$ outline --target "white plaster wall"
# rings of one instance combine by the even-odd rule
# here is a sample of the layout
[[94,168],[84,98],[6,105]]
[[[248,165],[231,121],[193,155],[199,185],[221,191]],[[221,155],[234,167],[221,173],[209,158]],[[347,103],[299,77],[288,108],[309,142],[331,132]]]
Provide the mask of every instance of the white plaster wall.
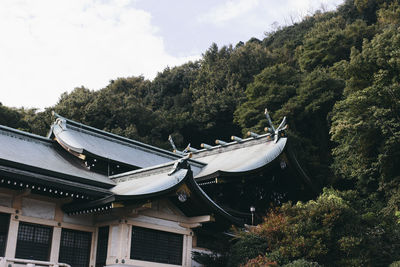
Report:
[[63,218],[63,222],[68,223],[82,225],[88,226],[92,226],[93,224],[93,215],[75,215],[69,216],[66,214],[64,214]]
[[55,203],[47,202],[39,200],[27,198],[23,198],[22,201],[22,215],[32,217],[44,219],[53,220],[55,215],[55,211],[56,205]]
[[111,227],[111,240],[110,257],[116,257],[118,252],[118,244],[119,234],[118,236],[119,230],[119,226],[117,225]]

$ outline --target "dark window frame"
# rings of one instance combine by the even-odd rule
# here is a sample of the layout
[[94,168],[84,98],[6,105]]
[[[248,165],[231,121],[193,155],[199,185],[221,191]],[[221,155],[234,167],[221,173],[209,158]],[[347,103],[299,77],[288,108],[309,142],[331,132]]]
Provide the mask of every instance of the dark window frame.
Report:
[[50,257],[52,243],[53,231],[53,227],[51,226],[32,223],[20,221],[18,229],[17,240],[15,254],[15,258],[27,259],[34,260],[49,261]]
[[161,263],[164,263],[176,265],[182,265],[183,259],[183,235],[181,234],[174,233],[157,230],[135,226],[132,226],[131,244],[130,255],[130,259]]
[[96,267],[102,267],[106,265],[107,253],[108,249],[109,233],[109,226],[98,227],[97,243],[96,256]]
[[58,261],[61,263],[65,263],[69,264],[74,267],[88,267],[90,263],[90,259],[92,247],[92,232],[77,230],[66,228],[62,228],[60,242],[59,253],[59,257]]
[[8,234],[9,232],[10,218],[10,214],[8,213],[0,213],[0,257],[4,257],[7,245]]

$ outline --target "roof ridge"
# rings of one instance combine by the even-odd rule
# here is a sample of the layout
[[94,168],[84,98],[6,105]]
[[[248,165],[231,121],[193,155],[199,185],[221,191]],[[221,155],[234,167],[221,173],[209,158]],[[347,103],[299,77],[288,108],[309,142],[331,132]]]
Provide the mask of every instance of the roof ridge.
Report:
[[[204,148],[195,152],[193,152],[193,158],[195,159],[214,154],[222,153],[227,152],[245,147],[250,146],[253,144],[258,144],[265,141],[267,142],[274,141],[267,138],[271,135],[267,133],[268,134],[263,134],[256,137],[251,137],[244,139],[241,140],[243,141],[234,141],[221,145],[212,146],[211,148]],[[266,139],[268,140],[263,140]]]
[[91,131],[101,136],[101,135],[105,136],[109,138],[113,138],[124,142],[129,143],[146,148],[151,150],[155,150],[178,159],[180,158],[180,155],[164,149],[147,144],[136,140],[125,137],[115,134],[102,130],[71,120],[60,115],[54,112],[53,111],[54,116],[58,118],[62,119],[66,121],[72,125],[76,127],[81,128],[88,131]]
[[35,134],[20,130],[3,125],[0,125],[0,130],[2,130],[10,132],[28,137],[35,139],[36,139],[47,142],[52,142],[52,140],[46,137]]
[[146,177],[157,173],[166,173],[171,170],[176,161],[173,161],[169,162],[145,168],[130,171],[110,176],[110,179],[118,184],[118,183],[134,179]]

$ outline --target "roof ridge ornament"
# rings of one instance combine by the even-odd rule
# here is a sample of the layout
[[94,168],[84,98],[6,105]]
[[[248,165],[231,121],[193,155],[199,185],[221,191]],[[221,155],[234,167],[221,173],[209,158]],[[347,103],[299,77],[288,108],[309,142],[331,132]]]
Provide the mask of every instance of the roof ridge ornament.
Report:
[[66,124],[66,120],[63,118],[57,118],[54,124],[58,124],[63,131],[65,131],[67,128]]
[[217,139],[216,138],[215,143],[218,145],[224,146],[229,144],[228,143],[224,141]]
[[186,148],[185,148],[183,152],[185,153],[190,152],[196,153],[200,151],[199,150],[192,147],[191,146],[190,142]]
[[247,136],[254,137],[252,138],[256,138],[260,137],[260,135],[256,133],[249,131],[247,132]]
[[214,146],[209,145],[205,143],[201,143],[201,145],[200,146],[205,149],[210,150],[214,148]]
[[265,115],[270,127],[271,128],[267,127],[264,129],[268,132],[271,132],[272,135],[274,135],[274,141],[276,144],[280,137],[280,133],[288,128],[287,124],[287,120],[285,115],[277,129],[275,128],[273,124],[267,108],[265,108]]
[[188,162],[188,160],[192,157],[192,153],[188,153],[185,157],[178,159],[175,163],[172,170],[168,173],[168,176],[170,176],[177,172],[178,171],[182,169],[186,169],[190,170],[190,166]]
[[184,154],[185,156],[185,151],[182,151],[178,150],[173,140],[171,135],[169,135],[168,140],[170,143],[173,149],[173,152],[183,156]]
[[173,140],[171,135],[169,135],[168,140],[170,143],[173,149],[173,152],[180,155],[184,156],[191,152],[195,153],[199,152],[199,150],[191,147],[191,146],[190,142],[183,151],[178,150]]
[[239,137],[235,136],[231,136],[231,140],[234,141],[238,142],[238,143],[243,141],[243,139]]
[[275,128],[273,124],[267,108],[265,108],[265,113],[264,111],[267,120],[272,130],[272,132],[275,132]]

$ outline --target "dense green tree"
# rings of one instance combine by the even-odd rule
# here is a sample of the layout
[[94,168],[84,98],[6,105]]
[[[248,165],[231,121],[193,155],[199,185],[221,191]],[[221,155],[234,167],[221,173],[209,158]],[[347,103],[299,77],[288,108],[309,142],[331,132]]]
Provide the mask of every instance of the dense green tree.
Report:
[[195,80],[191,86],[193,93],[193,117],[203,130],[208,138],[206,141],[212,142],[217,138],[227,139],[233,134],[238,134],[239,130],[237,126],[233,123],[233,114],[238,104],[244,101],[244,94],[245,88],[248,82],[252,81],[254,75],[258,73],[269,64],[273,64],[265,48],[258,42],[252,41],[235,48],[223,46],[220,50],[215,43],[204,53],[199,72]]
[[283,118],[276,118],[275,111],[279,110],[289,99],[296,95],[296,91],[301,81],[301,79],[299,71],[292,67],[285,64],[277,64],[270,67],[265,68],[260,74],[256,75],[253,82],[249,84],[246,90],[247,101],[240,105],[235,112],[235,122],[241,126],[243,133],[245,133],[249,130],[260,132],[264,131],[264,127],[268,126],[267,121],[263,112],[266,107],[270,110],[272,117],[278,120]]
[[334,150],[335,162],[333,166],[336,172],[343,177],[354,180],[360,190],[366,193],[378,190],[388,193],[392,190],[397,190],[400,180],[400,172],[397,166],[400,162],[400,88],[399,83],[400,63],[400,55],[398,47],[400,46],[400,35],[397,27],[390,27],[385,29],[370,42],[365,42],[361,53],[354,49],[349,63],[347,67],[347,85],[345,91],[345,99],[335,104],[332,129],[331,127],[332,139],[339,144]]
[[94,100],[95,92],[84,87],[76,87],[73,91],[69,93],[65,92],[61,95],[58,102],[55,106],[55,111],[60,114],[70,119],[78,121],[85,121],[86,112],[86,108],[88,104]]
[[370,39],[374,33],[374,26],[367,26],[366,22],[362,20],[357,20],[351,24],[347,24],[345,20],[342,16],[336,16],[331,19],[317,23],[305,36],[304,43],[298,50],[299,64],[303,70],[310,71],[318,66],[328,67],[341,60],[347,60],[350,55],[350,51],[352,47],[360,47],[364,38]]
[[22,120],[22,116],[20,112],[18,112],[18,110],[14,108],[10,108],[2,105],[1,101],[0,103],[0,125],[2,125],[14,128],[25,129],[25,130],[29,129],[29,124],[26,122]]
[[[265,218],[264,222],[253,229],[248,233],[242,235],[251,237],[255,235],[260,239],[265,239],[268,247],[264,252],[265,258],[272,262],[274,261],[281,265],[287,264],[297,259],[303,259],[321,264],[325,266],[386,266],[400,258],[399,247],[400,236],[398,230],[398,226],[393,216],[383,218],[380,211],[381,207],[373,197],[366,199],[361,198],[355,191],[341,192],[327,188],[316,200],[305,203],[298,202],[295,206],[288,202],[281,207],[271,211]],[[246,250],[244,247],[237,255]]]

